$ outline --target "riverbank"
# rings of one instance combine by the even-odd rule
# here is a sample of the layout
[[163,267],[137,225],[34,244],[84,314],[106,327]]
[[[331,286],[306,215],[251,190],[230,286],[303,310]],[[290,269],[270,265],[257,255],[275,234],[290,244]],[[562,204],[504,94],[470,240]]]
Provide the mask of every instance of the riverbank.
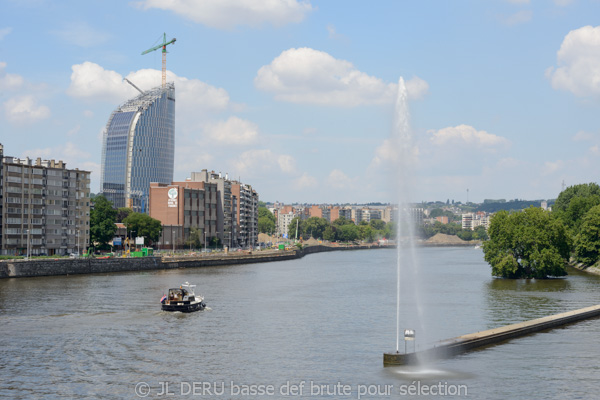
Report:
[[584,264],[580,263],[570,262],[569,265],[574,268],[583,272],[589,273],[595,275],[600,275],[600,268],[595,266],[588,266]]
[[306,246],[302,249],[227,253],[212,253],[201,255],[191,255],[135,258],[119,258],[99,259],[95,258],[63,259],[1,260],[0,265],[0,278],[13,278],[81,274],[107,273],[118,272],[160,270],[183,268],[198,268],[202,267],[283,261],[301,258],[306,255],[319,252],[360,250],[390,248],[395,248],[395,245],[328,246],[323,245]]

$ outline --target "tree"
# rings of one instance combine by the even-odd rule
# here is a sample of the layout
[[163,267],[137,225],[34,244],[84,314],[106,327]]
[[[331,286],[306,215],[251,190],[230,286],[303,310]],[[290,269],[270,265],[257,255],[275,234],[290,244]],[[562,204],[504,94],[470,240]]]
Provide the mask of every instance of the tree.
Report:
[[323,239],[331,242],[336,240],[336,228],[332,225],[331,225],[327,227],[323,233]]
[[396,223],[392,221],[388,223],[387,223],[383,232],[383,234],[386,239],[393,240],[396,238],[397,230]]
[[553,207],[553,212],[562,219],[565,224],[577,232],[583,217],[593,206],[600,205],[600,186],[594,182],[588,184],[582,184],[569,187],[560,193]]
[[116,218],[116,222],[119,223],[121,223],[126,219],[128,215],[132,213],[134,211],[130,208],[124,207],[122,207],[117,210]]
[[345,218],[347,217],[342,216],[337,219],[333,221],[333,225],[337,227],[340,227],[344,225],[354,225],[354,222],[350,219]]
[[186,245],[187,245],[194,248],[199,248],[203,246],[203,244],[204,246],[202,229],[193,227],[191,228],[190,229],[190,233],[188,238],[186,241]]
[[571,239],[563,222],[547,211],[535,207],[531,207],[523,211],[510,213],[504,210],[499,212],[492,217],[488,231],[489,239],[483,246],[485,260],[492,266],[492,275],[507,278],[544,278],[552,276],[563,276],[567,273],[565,267],[570,255]]
[[360,235],[359,227],[353,224],[346,224],[339,227],[337,231],[337,239],[341,241],[354,241],[358,239]]
[[263,233],[270,234],[275,231],[275,223],[270,219],[266,217],[259,217],[258,220],[258,229],[259,233]]
[[376,232],[375,231],[370,225],[366,224],[364,225],[360,225],[358,226],[360,234],[359,238],[364,241],[367,242],[372,242],[374,241]]
[[600,205],[593,207],[584,215],[580,229],[574,240],[575,254],[576,260],[590,266],[595,264],[600,258]]
[[479,240],[483,241],[488,240],[489,237],[487,233],[486,229],[483,225],[479,225],[474,229],[473,238]]
[[258,218],[265,217],[269,218],[273,223],[276,223],[276,219],[272,212],[268,209],[265,207],[259,207],[258,210]]
[[383,220],[377,219],[369,221],[369,224],[373,229],[381,231],[382,229],[383,231],[386,225],[386,224]]
[[127,227],[128,231],[135,231],[135,235],[143,237],[148,240],[148,246],[159,240],[162,228],[162,225],[160,221],[150,217],[146,214],[134,212],[129,214],[129,215],[123,222]]
[[107,247],[108,242],[112,240],[117,229],[115,223],[117,211],[112,208],[112,203],[103,196],[96,196],[90,214],[90,230],[91,242],[92,244],[97,243],[102,247]]
[[326,219],[317,217],[311,217],[304,221],[303,222],[303,226],[302,231],[305,236],[319,239],[323,239],[323,234],[326,229],[329,225],[329,223]]
[[265,233],[270,234],[275,231],[276,219],[272,212],[265,207],[258,207],[258,229],[260,233]]

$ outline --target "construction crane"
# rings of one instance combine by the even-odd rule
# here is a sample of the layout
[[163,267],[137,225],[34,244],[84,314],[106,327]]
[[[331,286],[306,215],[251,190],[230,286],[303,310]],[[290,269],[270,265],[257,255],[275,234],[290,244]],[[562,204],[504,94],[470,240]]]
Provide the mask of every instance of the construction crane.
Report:
[[142,94],[143,94],[145,93],[129,80],[127,78],[123,78],[123,80],[127,82],[136,89]]
[[166,85],[166,52],[167,54],[166,47],[167,45],[174,44],[176,40],[176,38],[171,39],[168,43],[166,40],[166,33],[164,33],[163,36],[163,43],[153,47],[141,53],[143,55],[159,49],[162,47],[162,87],[164,88]]

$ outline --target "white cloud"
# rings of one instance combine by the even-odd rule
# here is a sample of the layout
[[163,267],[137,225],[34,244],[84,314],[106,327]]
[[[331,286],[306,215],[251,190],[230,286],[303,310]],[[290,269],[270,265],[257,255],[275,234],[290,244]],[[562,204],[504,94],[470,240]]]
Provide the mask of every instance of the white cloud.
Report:
[[291,173],[295,172],[296,168],[296,164],[295,160],[292,156],[288,155],[280,155],[277,159],[277,163],[281,171],[285,173]]
[[578,131],[573,137],[573,141],[589,141],[597,139],[597,135],[593,133],[584,131]]
[[123,81],[123,77],[118,73],[110,70],[106,70],[99,65],[88,61],[81,64],[76,64],[72,66],[71,82],[67,92],[70,96],[95,100],[99,99],[111,102],[121,102],[137,93],[132,87]]
[[85,110],[83,113],[83,115],[87,118],[92,118],[94,116],[94,112],[90,110]]
[[12,32],[12,28],[11,27],[8,27],[0,29],[0,40],[3,40],[4,38],[5,37]]
[[93,158],[91,153],[79,147],[72,142],[67,142],[54,147],[28,149],[22,152],[22,158],[26,157],[35,158],[39,157],[43,159],[53,159],[57,161],[61,160],[67,163],[72,168],[77,168],[97,172],[99,175],[100,169],[100,165],[89,160]]
[[269,24],[280,26],[290,23],[297,23],[302,21],[307,13],[311,11],[312,7],[308,1],[286,0],[271,0],[267,1],[245,0],[220,0],[216,1],[206,0],[146,0],[136,3],[140,8],[147,9],[155,8],[172,11],[185,18],[210,27],[221,29],[230,29],[236,26],[250,26],[254,27]]
[[269,149],[254,149],[243,152],[232,164],[235,168],[234,175],[253,176],[257,176],[261,173],[267,172],[272,173],[278,172],[289,173],[294,172],[295,168],[295,159],[289,155],[280,155],[276,154]]
[[427,82],[420,78],[415,76],[411,79],[406,81],[405,84],[407,92],[409,98],[414,99],[420,99],[424,97],[427,93],[429,89],[429,86]]
[[584,26],[584,27],[571,31],[566,35],[557,54],[557,62],[558,66],[549,68],[546,72],[547,77],[551,80],[552,87],[555,89],[570,91],[577,96],[583,97],[593,95],[600,95],[600,27]]
[[344,172],[339,169],[334,169],[329,173],[327,180],[328,184],[333,188],[339,190],[347,190],[355,188],[353,180],[347,176]]
[[294,180],[294,187],[298,190],[313,188],[317,187],[318,183],[317,179],[311,176],[307,173],[303,173],[303,175],[298,178]]
[[544,163],[541,173],[541,176],[545,176],[554,174],[561,171],[564,167],[564,162],[560,160],[556,160],[558,161],[552,162],[548,161]]
[[68,43],[85,48],[95,46],[106,42],[111,39],[111,35],[107,33],[96,29],[90,26],[87,22],[81,21],[69,22],[62,30],[54,31],[52,33]]
[[[72,66],[71,82],[67,92],[70,96],[94,100],[103,100],[115,103],[122,102],[139,94],[131,85],[124,81],[122,75],[112,70],[106,70],[98,64],[87,61]],[[167,81],[175,83],[177,103],[177,108],[185,114],[198,115],[223,111],[230,105],[229,96],[226,90],[212,86],[197,79],[190,79],[178,76],[167,70]],[[162,72],[148,68],[129,73],[126,77],[142,90],[147,90],[160,85]]]
[[15,74],[10,74],[5,72],[7,64],[6,62],[0,62],[0,90],[13,90],[18,88],[22,86],[24,82],[24,80],[22,76]]
[[39,157],[45,160],[51,160],[62,161],[66,163],[68,168],[77,168],[81,170],[92,172],[92,181],[96,181],[100,178],[101,166],[99,163],[92,161],[95,157],[89,152],[72,142],[67,142],[53,147],[41,148],[32,148],[24,150],[21,154],[22,158],[28,157],[33,158]]
[[[386,83],[380,79],[369,75],[356,69],[351,62],[334,58],[328,53],[308,48],[293,48],[282,52],[269,64],[260,68],[254,80],[255,86],[261,90],[273,93],[277,100],[298,103],[351,107],[366,104],[385,104],[394,102],[398,88],[397,84]],[[427,83],[416,77],[406,85],[410,88],[409,95],[414,98],[421,97],[428,89]]]
[[493,149],[497,147],[505,147],[509,145],[509,141],[503,137],[492,134],[485,131],[479,131],[471,126],[465,124],[454,127],[449,127],[438,130],[428,131],[431,135],[430,140],[432,144],[437,146],[457,144],[460,145],[468,145],[480,148]]
[[74,128],[70,129],[67,133],[67,136],[75,136],[79,133],[81,129],[81,125],[77,124]]
[[530,2],[530,0],[507,0],[509,3],[521,5],[529,4]]
[[51,113],[49,108],[46,106],[37,104],[37,100],[31,95],[26,95],[9,99],[8,101],[4,102],[5,115],[8,121],[15,123],[26,123],[35,122],[49,117]]
[[207,124],[205,131],[207,132],[211,139],[224,144],[233,145],[247,145],[255,142],[258,137],[258,126],[251,122],[234,116],[225,121],[221,121]]

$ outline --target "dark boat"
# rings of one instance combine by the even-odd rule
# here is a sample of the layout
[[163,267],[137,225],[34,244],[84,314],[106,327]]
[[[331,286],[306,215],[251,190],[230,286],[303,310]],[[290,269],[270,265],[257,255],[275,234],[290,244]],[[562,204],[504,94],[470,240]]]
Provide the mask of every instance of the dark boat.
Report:
[[193,288],[197,285],[190,285],[188,281],[184,283],[178,288],[172,288],[168,290],[168,294],[163,296],[161,299],[161,309],[164,311],[192,312],[202,310],[207,306],[203,301],[204,297],[195,295]]

